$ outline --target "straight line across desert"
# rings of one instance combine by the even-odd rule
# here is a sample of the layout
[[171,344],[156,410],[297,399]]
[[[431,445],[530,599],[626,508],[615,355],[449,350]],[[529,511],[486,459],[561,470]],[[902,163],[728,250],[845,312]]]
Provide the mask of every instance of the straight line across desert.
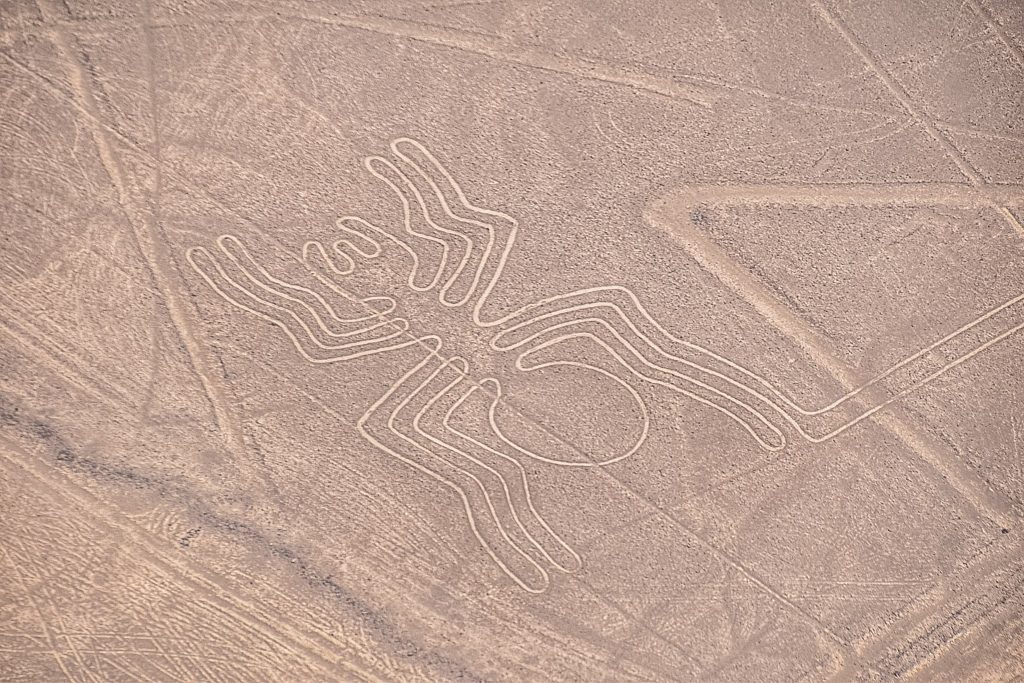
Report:
[[1024,681],[1024,63],[1024,6],[1013,0],[863,1],[221,0],[6,0],[0,16],[0,681]]

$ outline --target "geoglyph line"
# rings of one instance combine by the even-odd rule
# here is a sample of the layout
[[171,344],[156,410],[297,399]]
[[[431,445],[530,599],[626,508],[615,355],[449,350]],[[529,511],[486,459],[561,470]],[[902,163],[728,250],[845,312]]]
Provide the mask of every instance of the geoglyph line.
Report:
[[[668,390],[720,412],[741,426],[765,451],[779,451],[788,443],[783,428],[814,444],[830,440],[1020,330],[1024,323],[1013,324],[920,378],[879,397],[873,390],[923,364],[929,354],[940,353],[983,323],[1008,313],[1016,318],[1023,294],[995,307],[818,408],[804,406],[761,375],[706,348],[673,335],[643,305],[634,292],[622,286],[598,286],[545,298],[494,318],[482,312],[502,274],[518,232],[518,221],[506,214],[473,205],[450,173],[424,145],[406,137],[391,142],[392,160],[378,155],[363,160],[368,172],[386,184],[402,205],[399,224],[375,225],[352,215],[337,220],[341,236],[329,246],[310,240],[302,247],[302,260],[320,284],[338,296],[371,312],[346,319],[318,292],[271,275],[233,235],[219,237],[220,259],[201,246],[187,251],[188,261],[213,290],[228,303],[282,329],[305,361],[331,364],[420,344],[428,353],[369,407],[355,426],[366,441],[452,490],[461,501],[470,529],[479,544],[505,574],[527,592],[542,593],[550,583],[549,568],[571,573],[583,565],[579,556],[546,522],[533,503],[521,457],[566,467],[606,466],[636,454],[650,432],[649,406],[638,387],[644,384]],[[515,442],[501,427],[496,413],[503,394],[497,378],[471,382],[465,359],[441,357],[442,340],[435,335],[408,335],[408,321],[392,316],[398,305],[388,297],[358,298],[338,283],[368,260],[379,258],[385,249],[397,251],[407,265],[406,285],[415,292],[437,292],[438,303],[450,309],[467,308],[472,325],[495,331],[488,344],[494,353],[516,352],[515,368],[523,373],[560,365],[581,368],[615,381],[631,395],[639,410],[639,436],[631,447],[602,461],[578,462],[550,457]],[[1020,201],[1020,190],[947,184],[894,189],[875,186],[786,186],[779,189],[750,186],[707,186],[682,189],[671,204],[695,205],[713,198],[723,204],[777,203],[810,206],[930,203],[973,206]],[[543,362],[531,362],[532,356],[579,338],[594,343],[625,377],[572,355]],[[498,448],[452,423],[477,390],[490,395],[486,421]],[[857,399],[857,413],[824,430],[812,431],[806,421],[833,413]],[[429,264],[423,248],[435,253]],[[509,477],[497,465],[515,470]]]
[[[517,459],[490,447],[458,429],[451,424],[452,415],[464,404],[479,387],[474,384],[449,408],[442,419],[442,426],[449,432],[471,443],[482,450],[505,461],[516,469],[526,502],[531,515],[547,534],[573,558],[572,567],[566,567],[549,555],[542,542],[534,544],[549,562],[566,573],[573,573],[582,568],[582,559],[545,521],[542,515],[538,512],[533,503],[525,470]],[[497,403],[495,398],[489,407],[488,416],[495,433],[507,443],[494,423],[494,410]],[[485,380],[481,383],[493,382],[496,394],[500,397],[500,383],[496,380]]]
[[[902,85],[893,76],[867,46],[850,28],[835,10],[818,0],[814,0],[812,6],[831,28],[841,35],[851,48],[883,84],[902,107],[923,127],[925,131],[942,149],[945,155],[972,185],[979,188],[988,188],[989,184],[978,170],[961,150],[954,145],[938,128],[933,120],[920,108]],[[1020,237],[1024,237],[1024,228],[1009,207],[997,201],[990,201],[989,204]],[[988,20],[987,16],[982,16],[982,20]]]
[[[143,263],[165,308],[175,334],[185,349],[188,362],[195,374],[210,406],[224,443],[233,451],[243,448],[244,442],[222,388],[213,381],[195,336],[188,326],[182,303],[175,294],[173,273],[167,270],[161,257],[164,249],[154,212],[143,210],[129,186],[123,162],[100,115],[88,66],[78,54],[76,38],[63,26],[54,26],[50,35],[63,62],[74,105],[87,116],[89,130],[102,165],[116,192],[118,206],[130,229],[129,234],[143,259]],[[49,23],[60,19],[61,13],[53,0],[39,0],[37,6],[44,21]],[[161,163],[156,164],[158,178]]]
[[1024,207],[1024,188],[1012,185],[975,185],[964,183],[930,183],[892,183],[880,184],[862,183],[780,184],[763,185],[736,183],[686,186],[675,191],[672,196],[695,205],[705,202],[738,206],[786,205],[816,207],[855,206],[926,206],[987,207],[993,202]]
[[[875,376],[824,406],[814,409],[805,408],[761,376],[711,351],[671,335],[635,300],[631,301],[635,312],[673,344],[691,349],[740,373],[753,383],[743,383],[710,367],[668,352],[637,328],[632,319],[618,306],[605,300],[569,306],[535,316],[502,329],[491,341],[491,347],[496,351],[512,350],[527,345],[557,329],[576,327],[588,322],[599,324],[645,366],[702,388],[730,401],[769,426],[770,430],[784,441],[779,445],[768,444],[756,433],[747,420],[732,410],[708,403],[677,385],[669,387],[724,412],[751,433],[765,450],[778,450],[786,443],[783,436],[754,405],[726,393],[690,375],[671,369],[670,364],[677,363],[710,378],[726,383],[730,389],[742,392],[769,407],[802,437],[813,443],[820,443],[835,437],[889,405],[973,357],[985,349],[1019,330],[1019,324],[948,362],[939,369],[824,434],[814,436],[799,422],[797,416],[814,417],[833,411],[928,354],[953,341],[992,317],[1023,302],[1024,295],[1020,295],[992,309]],[[544,324],[537,332],[503,346],[503,337],[524,327],[559,316],[567,316],[567,321]],[[649,360],[618,331],[617,326],[626,328],[645,345],[648,350],[661,357],[661,364]],[[617,314],[612,322],[597,317],[579,318],[566,314],[607,307]],[[653,383],[665,384],[636,370],[627,359],[600,342],[615,359],[637,376]],[[523,359],[538,349],[559,342],[564,336],[558,336],[524,352],[517,360],[517,367],[524,370]],[[583,290],[570,296],[581,296],[594,290]],[[627,290],[616,290],[631,296]],[[758,386],[772,396],[761,392]]]
[[[648,361],[633,346],[625,342],[616,326],[624,326],[650,350],[668,362],[681,364],[706,377],[710,376],[770,407],[786,423],[808,442],[819,443],[835,437],[902,397],[961,364],[989,344],[961,356],[921,381],[913,384],[826,432],[814,435],[797,420],[797,416],[816,417],[840,407],[916,361],[1002,311],[1024,301],[1024,295],[1009,300],[898,363],[826,405],[815,408],[804,407],[760,375],[708,349],[671,335],[643,306],[634,293],[624,287],[596,287],[545,299],[493,320],[483,320],[480,312],[507,262],[512,239],[494,267],[494,273],[473,309],[473,321],[483,327],[500,327],[490,346],[495,352],[521,347],[525,342],[502,348],[501,338],[519,328],[543,319],[564,316],[593,307],[609,306],[618,314],[613,325],[601,320],[573,318],[576,322],[547,325],[528,342],[551,330],[587,321],[600,323],[643,364],[723,398],[763,423],[768,420],[761,411],[741,397],[729,396],[697,378]],[[895,190],[876,185],[832,186],[793,185],[780,188],[778,196],[773,195],[774,186],[709,186],[689,188],[679,193],[692,201],[714,195],[720,202],[741,204],[790,203],[805,205],[837,204],[878,203],[929,203],[985,205],[994,200],[1024,202],[1024,193],[1016,188],[981,188],[959,184],[901,186]],[[478,213],[482,210],[470,204],[458,183],[422,144],[404,137],[390,145],[395,152],[400,142],[414,147],[427,157],[441,182],[429,182],[430,189],[448,216],[453,216],[451,205],[460,205],[467,211]],[[630,316],[613,303],[603,301],[582,305],[570,305],[523,321],[517,320],[534,309],[563,301],[572,301],[595,292],[627,297]],[[786,441],[775,426],[768,427],[782,443],[768,443],[734,410],[701,400],[738,422],[767,450],[779,450]],[[637,327],[636,318],[653,328],[667,345],[682,347],[697,354],[704,362],[695,362],[671,353]],[[419,202],[424,216],[430,215],[423,198],[428,193],[417,190],[401,199],[407,214],[409,203]],[[742,375],[742,382],[713,369],[707,361],[720,364]],[[651,382],[651,378],[636,371],[620,354],[612,353],[619,362],[637,377]],[[417,173],[429,180],[424,168],[402,155],[403,160],[415,167]],[[696,395],[676,384],[668,385],[674,390],[694,399]],[[454,196],[448,199],[439,185],[446,185]],[[485,215],[499,216],[514,223],[514,218],[488,211]],[[565,338],[555,337],[544,343],[549,346]],[[1011,328],[1011,332],[996,338],[1001,339],[1020,328]],[[403,240],[398,236],[391,236],[396,243]],[[523,369],[521,356],[516,366]],[[772,395],[767,397],[758,387]],[[490,253],[490,242],[484,258]]]
[[[406,441],[415,443],[415,439],[402,432],[396,425],[399,415],[409,402],[435,380],[443,370],[455,369],[455,377],[444,388],[425,403],[423,408],[411,420],[412,431],[443,449],[453,452],[492,474],[500,483],[511,516],[516,526],[530,544],[540,552],[552,565],[564,570],[550,555],[539,540],[530,533],[517,513],[508,482],[502,474],[482,460],[474,457],[467,451],[432,436],[420,427],[424,413],[435,405],[439,399],[448,394],[465,379],[468,369],[464,359],[455,358],[441,363],[422,384],[393,411],[388,421],[388,427]],[[487,507],[503,540],[518,554],[537,570],[541,578],[540,593],[550,583],[547,571],[526,552],[519,543],[512,539],[501,521],[502,516],[495,507],[493,501],[481,479],[468,469],[454,464],[456,471],[472,480],[483,496]],[[416,444],[422,450],[428,450],[420,444]],[[526,583],[526,579],[521,579],[520,583]],[[564,542],[557,539],[564,547]]]
[[[724,250],[703,233],[690,218],[698,205],[690,203],[688,192],[675,192],[650,206],[645,212],[645,218],[652,225],[668,232],[677,238],[694,260],[749,303],[770,323],[797,344],[814,362],[825,370],[852,394],[865,383],[854,371],[834,354],[828,340],[776,298],[772,292],[745,269],[734,262]],[[946,482],[953,491],[969,500],[992,520],[1004,526],[1012,524],[1013,515],[1009,501],[996,494],[967,464],[944,453],[938,443],[893,413],[876,414],[877,422],[916,454]],[[1004,310],[1013,311],[1010,307],[1021,302],[1015,297],[962,326],[938,341],[951,343]],[[961,362],[973,356],[972,351],[961,355]],[[917,363],[905,364],[906,369],[914,369]],[[933,351],[942,351],[943,345],[933,346]],[[895,376],[886,370],[881,375]],[[709,196],[706,203],[716,203]]]
[[[403,443],[401,460],[423,472],[430,470],[433,477],[455,491],[462,501],[474,535],[498,566],[519,585],[530,592],[542,592],[549,583],[548,571],[508,534],[499,508],[502,504],[525,539],[552,567],[566,572],[575,571],[580,565],[578,554],[553,531],[534,506],[522,466],[515,462],[519,478],[513,484],[499,471],[451,441],[439,439],[419,426],[426,412],[464,380],[468,369],[463,359],[454,359],[441,363],[423,383],[411,389],[406,377],[398,381],[384,398],[394,395],[401,400],[385,421],[387,432]],[[315,364],[331,363],[373,355],[415,345],[434,344],[420,366],[437,358],[441,340],[431,337],[394,340],[405,335],[408,327],[404,320],[384,316],[392,310],[388,297],[375,297],[357,301],[384,300],[390,305],[375,316],[342,317],[317,291],[274,277],[253,258],[238,238],[227,234],[218,239],[219,257],[202,247],[191,248],[185,256],[196,272],[224,301],[281,329],[304,359]],[[455,382],[433,396],[411,420],[404,419],[408,407],[446,367],[458,370]],[[333,265],[322,244],[314,250],[323,257],[317,280],[341,290],[330,278],[344,271]],[[473,502],[473,496],[460,481],[437,472],[437,468],[421,463],[422,459],[454,472],[459,479],[471,481],[482,495],[486,509],[483,513]],[[464,462],[482,469],[496,479],[503,494],[503,502],[496,506],[488,486]],[[506,547],[494,549],[477,526],[482,513],[497,530]],[[373,444],[393,455],[398,452],[378,441],[364,426],[373,423],[378,411],[372,406],[361,422],[360,432]],[[510,550],[532,566],[536,575],[531,579],[520,575],[504,557]],[[521,515],[510,490],[521,486],[527,509]],[[566,564],[557,560],[545,545],[557,545],[573,560]],[[325,343],[320,337],[346,338],[366,334],[377,335],[338,344]],[[545,541],[533,534],[521,519],[526,518],[545,531]],[[496,455],[507,462],[515,459],[471,440],[489,456]],[[310,344],[331,354],[326,357],[314,356]],[[303,293],[318,303],[317,308],[293,293]],[[311,327],[297,311],[303,310],[316,322]],[[423,444],[423,439],[444,451],[442,456]],[[452,409],[443,416],[446,427],[452,415]],[[241,275],[228,274],[228,263]],[[397,328],[389,324],[401,323]]]
[[[564,566],[548,552],[543,543],[525,525],[517,512],[511,489],[520,483],[530,516],[526,516],[527,522],[535,522],[550,535],[552,539],[578,561],[578,555],[548,526],[532,504],[528,482],[525,476],[525,471],[517,461],[494,450],[484,447],[484,452],[493,454],[504,460],[514,463],[520,476],[510,484],[503,474],[483,460],[473,456],[470,452],[430,434],[421,424],[426,413],[432,410],[442,398],[455,396],[454,391],[460,384],[467,382],[468,366],[463,358],[452,358],[445,363],[448,369],[455,369],[455,378],[441,391],[428,400],[412,419],[412,429],[416,434],[424,437],[439,447],[455,453],[490,473],[500,484],[510,514],[519,530],[529,542],[550,564],[563,571],[568,572],[575,571]],[[460,399],[453,403],[451,408],[444,412],[441,422],[445,432],[449,431],[450,420],[453,413],[464,404]],[[496,521],[500,525],[499,515],[489,503],[488,505]],[[546,575],[546,571],[540,567],[542,574]],[[472,476],[468,471],[466,476]]]
[[[511,539],[501,522],[492,500],[484,484],[476,475],[461,467],[453,466],[458,475],[470,478],[482,495],[486,506],[502,540],[536,570],[540,578],[540,586],[531,585],[528,578],[521,578],[503,557],[503,553],[496,549],[485,539],[474,520],[473,510],[466,491],[461,485],[455,484],[463,501],[474,533],[477,539],[503,571],[527,591],[535,593],[543,592],[549,582],[549,577],[542,567]],[[450,464],[447,460],[432,451],[401,431],[395,424],[397,417],[448,365],[442,362],[426,378],[400,400],[397,405],[387,416],[386,427],[394,435],[428,457]],[[365,424],[373,419],[373,412],[369,412],[361,421]],[[454,385],[450,384],[441,391],[443,395]],[[451,362],[457,366],[460,360],[456,359]],[[437,343],[439,351],[441,342],[438,337]],[[465,366],[463,362],[462,367],[464,372]],[[428,356],[428,361],[434,359]]]
[[[433,350],[389,388],[387,392],[370,407],[357,423],[357,429],[368,442],[452,490],[460,498],[471,530],[477,541],[500,569],[520,587],[530,593],[542,593],[550,583],[548,571],[508,535],[486,486],[472,471],[430,450],[396,426],[398,416],[443,369],[454,366],[459,376],[431,399],[436,401],[462,380],[466,369],[461,359],[441,362],[427,377],[406,394],[413,378],[437,359],[436,353],[441,347],[441,340],[434,335],[419,339]],[[534,582],[528,577],[523,577],[505,560],[500,548],[494,548],[478,527],[479,510],[471,502],[470,493],[462,484],[421,461],[426,456],[426,460],[453,470],[459,476],[471,479],[483,497],[489,516],[506,548],[518,556],[535,570]],[[406,447],[396,450],[377,437],[373,427],[382,427],[412,448],[412,454]],[[523,533],[540,552],[557,568],[569,571],[552,560],[538,539],[522,528]],[[506,501],[511,511],[516,508],[510,496],[507,480],[491,468],[485,467],[497,476],[507,497]],[[450,444],[438,441],[433,442],[458,455],[478,464],[479,460],[469,457],[467,453]],[[418,422],[414,419],[412,424],[413,432],[430,440],[431,436],[418,429]],[[381,410],[390,400],[398,400],[397,405],[389,412]],[[552,534],[575,558],[580,557],[559,538]],[[522,527],[520,515],[513,513],[514,523]],[[538,514],[538,518],[545,529],[551,530]],[[529,514],[537,514],[531,503]]]
[[[362,680],[375,680],[374,676],[362,669],[359,663],[338,657],[338,646],[344,644],[317,631],[311,635],[300,630],[287,618],[269,614],[246,596],[227,588],[218,577],[180,553],[170,553],[145,529],[120,510],[83,487],[77,486],[41,454],[26,450],[5,436],[0,442],[0,459],[6,460],[56,502],[76,507],[94,523],[123,539],[123,548],[137,554],[139,560],[181,582],[194,596],[197,605],[215,619],[226,618],[262,641],[306,657],[327,676],[335,672],[340,663],[351,675]],[[70,633],[64,629],[65,638]]]
[[[203,247],[194,247],[187,252],[186,257],[191,266],[217,294],[231,305],[272,324],[282,330],[302,357],[310,363],[327,364],[372,355],[413,345],[417,341],[406,338],[387,344],[403,336],[408,327],[408,322],[400,318],[391,320],[395,325],[390,332],[382,331],[376,336],[338,344],[329,344],[322,341],[299,315],[293,309],[261,297],[254,291],[230,276],[225,270],[221,262]],[[371,332],[381,326],[380,321],[340,333],[336,333],[328,329],[318,314],[313,310],[313,316],[322,332],[334,336],[347,336]],[[339,317],[329,303],[319,299],[329,316],[351,325],[359,325],[369,318],[343,320]],[[293,323],[262,311],[245,302],[246,300],[282,313],[291,318]],[[307,348],[308,343],[332,354],[326,357],[316,357]],[[234,236],[225,236],[217,241],[230,261],[233,257],[222,247],[227,240],[240,243]],[[301,301],[277,291],[282,298]],[[267,285],[260,285],[264,290],[273,291]],[[296,324],[301,332],[294,330]],[[203,260],[209,265],[200,265]]]

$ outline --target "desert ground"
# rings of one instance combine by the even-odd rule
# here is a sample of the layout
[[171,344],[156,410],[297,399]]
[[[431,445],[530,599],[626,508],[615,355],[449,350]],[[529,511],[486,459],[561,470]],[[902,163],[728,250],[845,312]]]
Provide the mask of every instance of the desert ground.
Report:
[[3,0],[0,10],[0,679],[7,681],[1024,681],[1024,7],[1016,0],[780,0],[566,0]]

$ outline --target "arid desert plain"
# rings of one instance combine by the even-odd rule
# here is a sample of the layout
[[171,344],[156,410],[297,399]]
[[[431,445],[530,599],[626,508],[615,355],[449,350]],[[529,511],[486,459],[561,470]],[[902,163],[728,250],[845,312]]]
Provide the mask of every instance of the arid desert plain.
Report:
[[0,25],[0,681],[105,681],[1023,681],[1024,668],[1024,5],[1018,0],[333,0],[2,0]]

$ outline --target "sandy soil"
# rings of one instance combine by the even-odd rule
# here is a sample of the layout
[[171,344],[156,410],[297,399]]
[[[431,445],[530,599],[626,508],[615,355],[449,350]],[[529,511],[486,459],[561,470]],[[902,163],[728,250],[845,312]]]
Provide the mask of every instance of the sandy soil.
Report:
[[1024,97],[1024,9],[1014,0],[706,2],[323,0],[5,0],[0,14],[0,679],[17,681],[238,680],[691,681],[891,680],[1008,681],[1024,677]]

